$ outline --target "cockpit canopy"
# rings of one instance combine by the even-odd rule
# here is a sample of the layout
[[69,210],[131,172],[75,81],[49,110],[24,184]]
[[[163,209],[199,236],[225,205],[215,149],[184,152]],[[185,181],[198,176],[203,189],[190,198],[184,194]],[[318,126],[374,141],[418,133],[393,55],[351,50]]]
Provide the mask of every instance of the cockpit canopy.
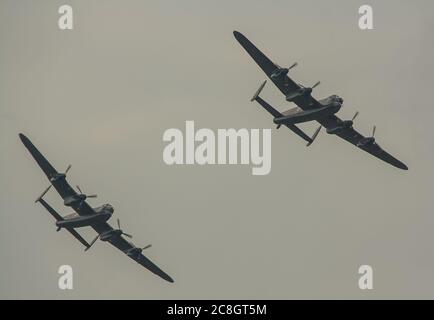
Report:
[[343,103],[343,99],[337,95],[334,95],[330,96],[331,100],[338,102],[341,104]]
[[319,103],[324,106],[334,106],[339,107],[342,105],[343,101],[343,99],[337,95],[331,95],[326,98],[319,100]]
[[114,209],[112,205],[108,204],[104,204],[102,207],[102,208],[104,211],[108,211],[112,213],[114,212]]

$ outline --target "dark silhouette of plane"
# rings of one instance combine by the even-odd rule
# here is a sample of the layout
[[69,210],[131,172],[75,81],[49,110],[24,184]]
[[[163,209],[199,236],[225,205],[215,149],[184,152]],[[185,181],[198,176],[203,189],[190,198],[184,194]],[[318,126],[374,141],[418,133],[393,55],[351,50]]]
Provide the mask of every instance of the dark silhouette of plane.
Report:
[[[143,248],[136,247],[121,236],[132,238],[132,236],[124,232],[121,228],[119,219],[117,219],[117,225],[118,229],[113,229],[107,222],[111,217],[114,211],[113,207],[109,204],[105,204],[99,207],[93,208],[86,202],[86,198],[96,198],[96,195],[87,195],[82,193],[81,189],[77,185],[78,193],[70,186],[66,180],[66,175],[72,165],[69,165],[64,173],[58,173],[54,168],[24,134],[19,134],[20,139],[46,175],[51,184],[35,201],[41,203],[45,208],[56,220],[57,231],[65,229],[69,232],[86,247],[85,252],[99,239],[104,242],[108,242],[150,271],[167,281],[172,282],[174,280],[142,254],[143,250],[149,248],[151,244]],[[44,195],[48,192],[52,185],[62,198],[65,206],[72,208],[75,212],[63,217],[58,213],[43,199]],[[98,234],[90,244],[74,229],[89,226],[93,228]]]
[[[311,95],[314,88],[320,84],[320,82],[315,83],[312,87],[305,87],[295,82],[288,76],[288,72],[298,64],[296,63],[287,68],[283,68],[274,63],[269,59],[252,43],[241,33],[234,31],[234,35],[237,40],[265,73],[269,78],[286,97],[286,101],[295,103],[297,107],[280,113],[259,96],[267,81],[264,81],[261,85],[251,100],[257,102],[274,117],[273,121],[277,126],[277,130],[283,124],[307,142],[307,146],[311,145],[320,132],[321,127],[325,127],[328,134],[334,134],[349,142],[363,150],[388,163],[396,167],[404,170],[408,170],[407,166],[382,149],[375,140],[375,125],[371,137],[365,137],[356,131],[353,127],[354,120],[359,113],[357,111],[351,120],[342,120],[335,115],[340,109],[343,103],[343,99],[337,95],[333,95],[321,100],[317,100]],[[295,124],[315,120],[321,124],[311,137],[296,126]]]

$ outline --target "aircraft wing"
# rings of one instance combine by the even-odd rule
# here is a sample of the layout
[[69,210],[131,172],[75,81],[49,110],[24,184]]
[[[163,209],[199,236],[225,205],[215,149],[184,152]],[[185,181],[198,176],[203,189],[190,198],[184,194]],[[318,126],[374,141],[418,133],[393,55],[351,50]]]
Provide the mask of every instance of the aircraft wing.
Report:
[[[382,160],[396,167],[404,170],[408,170],[407,166],[384,150],[377,144],[371,144],[373,145],[361,146],[357,147]],[[356,146],[359,141],[365,137],[351,127],[342,130],[336,134],[338,136]],[[329,117],[317,120],[321,125],[327,128],[332,128],[337,126],[342,121],[336,116],[329,116]]]
[[[63,199],[77,195],[76,191],[69,185],[65,178],[53,179],[60,174],[56,170],[40,152],[33,144],[25,135],[20,133],[19,136],[21,140],[32,156],[38,164],[45,174],[50,182],[54,187],[62,198]],[[81,215],[83,215],[96,213],[84,200],[80,206],[76,205],[71,207]]]
[[[174,280],[146,257],[142,253],[136,257],[130,257],[134,260],[153,273],[157,275],[163,279],[169,282],[174,282]],[[122,252],[126,253],[126,251],[135,247],[131,243],[126,240],[121,236],[112,239],[108,241],[115,247],[122,251]],[[99,222],[92,225],[92,227],[96,232],[101,233],[109,231],[114,229],[107,223],[105,222]]]
[[[283,77],[272,78],[271,75],[280,67],[274,63],[266,56],[251,42],[242,34],[238,31],[234,31],[234,35],[237,40],[255,61],[268,77],[285,96],[288,96],[303,87],[299,85],[286,75]],[[320,106],[319,102],[312,97],[304,97],[300,96],[293,99],[294,103],[304,110],[316,108]]]

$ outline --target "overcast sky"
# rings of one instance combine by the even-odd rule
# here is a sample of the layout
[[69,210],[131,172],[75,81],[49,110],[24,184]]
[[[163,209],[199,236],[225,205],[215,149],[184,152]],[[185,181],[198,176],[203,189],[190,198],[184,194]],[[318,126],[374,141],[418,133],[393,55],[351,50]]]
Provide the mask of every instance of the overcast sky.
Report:
[[[40,298],[225,299],[356,298],[434,298],[434,220],[432,195],[434,150],[433,130],[434,8],[433,1],[369,1],[374,10],[374,30],[362,31],[358,28],[358,8],[364,1],[68,1],[74,11],[74,31],[60,31],[57,26],[58,8],[65,1],[4,1],[0,1],[0,147],[2,151],[0,185],[0,298]],[[347,120],[357,111],[361,112],[354,126],[367,136],[375,123],[377,143],[408,165],[409,172],[394,168],[323,131],[309,149],[302,140],[286,129],[275,130],[269,115],[249,99],[266,76],[232,36],[233,29],[242,32],[278,65],[288,66],[297,61],[299,66],[290,72],[293,79],[307,85],[323,82],[313,93],[318,99],[336,93],[345,100],[339,115]],[[98,241],[89,252],[65,231],[55,232],[54,219],[34,200],[49,183],[18,138],[19,131],[25,133],[60,172],[72,163],[68,178],[72,186],[79,184],[83,191],[100,195],[88,202],[94,206],[109,202],[115,209],[113,220],[120,218],[124,231],[133,234],[136,245],[154,244],[144,253],[175,279],[175,284],[166,283],[135,263],[109,244]],[[186,120],[194,120],[197,128],[272,128],[272,172],[266,176],[252,176],[249,165],[167,166],[162,159],[164,130],[172,127],[184,130]],[[366,263],[374,268],[374,291],[363,291],[358,288],[358,267]],[[61,291],[57,286],[59,265],[70,264],[74,271],[74,290]],[[281,111],[292,107],[270,82],[261,96]],[[62,214],[70,213],[53,189],[45,198]],[[90,241],[96,233],[86,229],[81,232]],[[316,123],[302,125],[311,135]]]

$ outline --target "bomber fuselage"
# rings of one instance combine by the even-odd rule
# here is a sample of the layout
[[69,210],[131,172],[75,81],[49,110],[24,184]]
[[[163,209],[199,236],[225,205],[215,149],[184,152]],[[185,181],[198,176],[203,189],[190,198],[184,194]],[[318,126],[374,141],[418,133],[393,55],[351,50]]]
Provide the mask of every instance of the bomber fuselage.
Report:
[[307,110],[300,110],[300,111],[274,118],[273,122],[276,124],[295,124],[320,119],[337,113],[340,109],[344,100],[337,95],[333,95],[329,97],[319,101],[321,107]]
[[114,211],[113,206],[106,204],[102,206],[94,209],[94,214],[83,215],[73,214],[72,217],[57,221],[55,225],[59,228],[77,228],[81,227],[90,226],[97,222],[105,222],[110,219]]

